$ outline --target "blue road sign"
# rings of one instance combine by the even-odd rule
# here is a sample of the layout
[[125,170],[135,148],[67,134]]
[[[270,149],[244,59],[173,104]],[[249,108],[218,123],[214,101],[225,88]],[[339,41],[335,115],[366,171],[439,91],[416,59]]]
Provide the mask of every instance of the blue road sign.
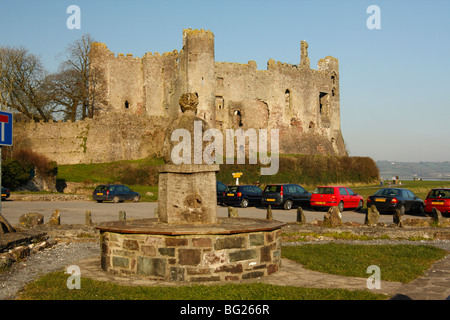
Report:
[[13,140],[13,117],[12,113],[4,111],[0,111],[0,146],[12,146]]

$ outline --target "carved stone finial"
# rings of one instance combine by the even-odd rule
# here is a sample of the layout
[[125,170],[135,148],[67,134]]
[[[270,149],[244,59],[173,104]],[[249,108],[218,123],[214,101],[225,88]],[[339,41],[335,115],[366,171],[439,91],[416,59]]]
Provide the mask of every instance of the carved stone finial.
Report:
[[186,111],[190,110],[197,111],[197,107],[199,102],[197,93],[184,93],[186,94],[182,94],[179,100],[179,104],[183,113]]

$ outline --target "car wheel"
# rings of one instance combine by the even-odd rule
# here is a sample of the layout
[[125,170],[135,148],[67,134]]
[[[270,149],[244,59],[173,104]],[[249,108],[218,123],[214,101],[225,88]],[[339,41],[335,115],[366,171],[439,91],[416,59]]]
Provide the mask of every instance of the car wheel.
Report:
[[363,205],[363,204],[362,200],[360,200],[356,209],[354,210],[356,211],[360,211],[362,209]]
[[248,199],[242,199],[240,205],[243,209],[244,208],[248,207],[249,202]]
[[422,205],[420,205],[418,209],[419,210],[417,210],[420,215],[426,215],[424,210],[424,206]]
[[140,196],[136,195],[133,199],[133,202],[138,202],[140,200]]
[[293,202],[291,200],[287,200],[284,205],[284,209],[286,210],[290,210],[292,208]]
[[340,212],[343,212],[344,210],[344,205],[343,201],[340,201],[338,205],[338,208]]
[[102,203],[104,201],[100,200],[97,200],[98,203]]
[[119,201],[119,197],[117,196],[115,196],[112,201],[114,203],[118,203]]

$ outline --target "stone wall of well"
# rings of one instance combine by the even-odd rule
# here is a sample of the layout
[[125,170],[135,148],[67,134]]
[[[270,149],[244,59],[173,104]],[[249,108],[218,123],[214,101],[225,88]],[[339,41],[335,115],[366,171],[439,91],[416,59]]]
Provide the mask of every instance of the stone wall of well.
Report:
[[134,274],[157,280],[197,282],[206,281],[223,281],[238,280],[262,277],[278,271],[281,266],[281,233],[280,229],[270,231],[250,232],[231,235],[183,235],[177,236],[138,234],[129,234],[106,232],[101,233],[102,252],[101,263],[103,270],[116,274],[121,274],[125,275]]

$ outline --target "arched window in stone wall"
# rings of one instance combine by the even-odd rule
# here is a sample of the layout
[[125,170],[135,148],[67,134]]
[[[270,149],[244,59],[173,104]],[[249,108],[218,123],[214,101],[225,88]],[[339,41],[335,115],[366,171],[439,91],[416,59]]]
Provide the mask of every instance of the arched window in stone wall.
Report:
[[129,103],[127,99],[124,104],[125,108],[125,109],[129,109],[130,104]]
[[216,96],[215,99],[215,103],[216,109],[221,110],[224,108],[224,98],[221,96]]
[[291,94],[289,89],[286,89],[285,94],[285,106],[286,108],[290,108],[291,106]]
[[240,127],[243,126],[242,120],[242,116],[240,110],[235,110],[233,114],[233,123],[236,127]]
[[331,80],[333,85],[335,85],[337,80],[337,76],[336,72],[333,71],[331,74]]

